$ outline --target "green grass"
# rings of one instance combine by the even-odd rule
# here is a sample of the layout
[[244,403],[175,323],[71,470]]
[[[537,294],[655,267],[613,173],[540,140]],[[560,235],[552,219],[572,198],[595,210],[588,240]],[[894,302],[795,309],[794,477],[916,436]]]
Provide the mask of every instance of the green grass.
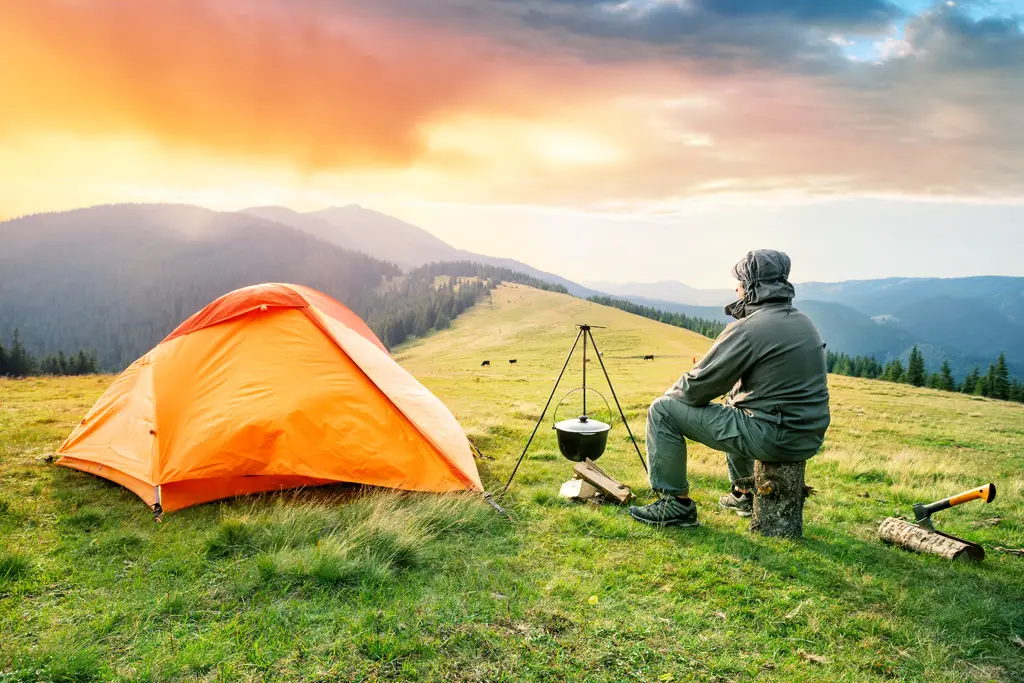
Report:
[[[475,495],[442,496],[360,491],[332,487],[225,501],[167,514],[159,525],[138,498],[106,480],[54,466],[46,459],[112,379],[108,376],[0,382],[0,681],[401,680],[950,681],[1024,681],[1024,649],[1012,639],[1024,636],[1024,560],[994,549],[1024,546],[1024,407],[841,377],[832,378],[834,423],[823,452],[809,463],[808,480],[818,491],[806,508],[806,539],[793,542],[752,536],[745,521],[715,509],[727,481],[724,459],[703,447],[692,448],[690,472],[703,526],[692,530],[661,530],[636,525],[621,508],[570,504],[556,496],[571,467],[558,455],[548,417],[504,502],[515,519],[505,521]],[[581,320],[610,327],[594,331],[634,431],[642,440],[645,409],[709,344],[697,335],[578,300],[521,287],[504,287],[445,331],[400,349],[395,357],[449,405],[487,458],[478,462],[488,490],[499,491],[536,420]],[[874,533],[885,516],[910,514],[912,503],[937,499],[995,480],[1000,493],[993,505],[972,504],[937,515],[940,527],[983,543],[989,555],[981,565],[960,565],[883,546]],[[647,480],[617,419],[601,466],[648,499]],[[559,395],[579,385],[579,363],[574,364]],[[562,406],[559,417],[579,411],[578,403]]]

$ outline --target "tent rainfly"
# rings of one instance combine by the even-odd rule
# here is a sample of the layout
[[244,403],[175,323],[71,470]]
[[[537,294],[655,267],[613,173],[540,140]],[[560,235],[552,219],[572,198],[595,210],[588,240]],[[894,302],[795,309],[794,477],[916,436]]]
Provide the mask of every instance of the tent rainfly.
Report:
[[192,316],[118,377],[59,448],[57,464],[102,476],[134,492],[156,511],[170,511],[236,495],[345,482],[424,492],[483,491],[467,436],[446,406],[393,360],[379,340],[356,314],[323,293],[295,284],[263,284],[229,292]]

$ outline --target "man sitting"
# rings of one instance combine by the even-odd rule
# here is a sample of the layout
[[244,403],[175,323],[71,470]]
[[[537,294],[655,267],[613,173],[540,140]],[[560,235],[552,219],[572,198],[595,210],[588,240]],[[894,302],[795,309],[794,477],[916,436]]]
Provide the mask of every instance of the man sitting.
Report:
[[[753,476],[755,459],[767,462],[801,462],[817,454],[830,421],[825,345],[810,319],[791,305],[796,292],[788,280],[792,261],[785,253],[769,250],[752,251],[732,269],[739,300],[726,307],[726,312],[737,319],[722,332],[706,356],[649,407],[646,436],[651,486],[661,499],[647,506],[630,508],[630,514],[639,521],[655,525],[698,526],[696,504],[688,497],[686,438],[725,452],[733,491],[720,499],[721,506],[745,517],[752,513],[753,498],[749,490],[735,486],[738,480]],[[729,391],[725,405],[710,402]]]

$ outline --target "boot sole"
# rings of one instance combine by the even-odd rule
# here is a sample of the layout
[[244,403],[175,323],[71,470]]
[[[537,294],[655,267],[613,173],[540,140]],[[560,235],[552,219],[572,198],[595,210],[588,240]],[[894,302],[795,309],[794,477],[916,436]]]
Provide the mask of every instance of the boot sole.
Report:
[[742,518],[748,518],[752,516],[752,512],[750,511],[740,510],[736,508],[724,505],[720,503],[720,508],[730,511],[734,512],[738,516]]
[[662,527],[671,526],[682,528],[693,528],[699,526],[699,521],[695,520],[691,522],[683,521],[671,521],[661,522],[649,520],[637,516],[630,512],[630,516],[635,520],[649,525]]

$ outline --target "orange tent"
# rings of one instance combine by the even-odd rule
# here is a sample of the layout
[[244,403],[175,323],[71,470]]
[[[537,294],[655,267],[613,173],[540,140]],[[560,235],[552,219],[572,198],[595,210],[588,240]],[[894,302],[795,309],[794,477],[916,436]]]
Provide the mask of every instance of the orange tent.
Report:
[[344,482],[420,491],[483,490],[466,435],[445,405],[397,364],[362,320],[338,302],[315,290],[292,284],[264,284],[229,292],[189,318],[153,349],[131,365],[112,384],[58,450],[58,464],[103,476],[133,491],[154,509],[168,511],[235,495]]

